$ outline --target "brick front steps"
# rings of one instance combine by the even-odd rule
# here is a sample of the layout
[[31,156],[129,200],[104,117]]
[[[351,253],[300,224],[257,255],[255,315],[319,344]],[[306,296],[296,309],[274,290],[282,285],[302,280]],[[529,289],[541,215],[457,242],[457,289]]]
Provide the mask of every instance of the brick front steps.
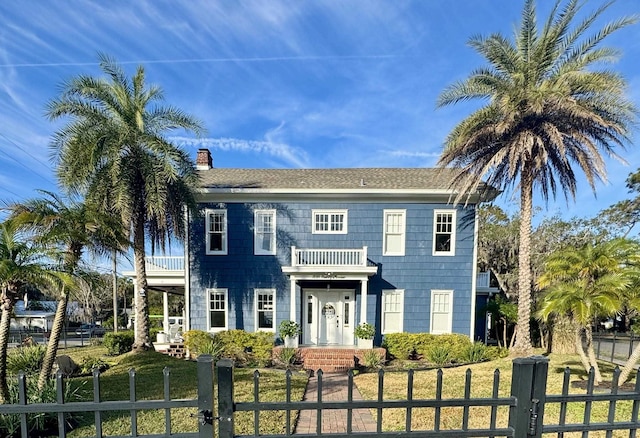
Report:
[[180,358],[184,358],[186,354],[186,349],[183,343],[154,343],[154,346],[157,352],[158,351],[173,357]]
[[[298,347],[299,356],[303,364],[303,368],[307,370],[316,371],[321,368],[324,373],[340,373],[345,372],[356,366],[356,361],[362,363],[364,353],[371,350],[346,347]],[[279,357],[279,351],[284,347],[278,346],[273,349],[273,358]],[[384,358],[386,354],[385,348],[374,348],[379,355]]]

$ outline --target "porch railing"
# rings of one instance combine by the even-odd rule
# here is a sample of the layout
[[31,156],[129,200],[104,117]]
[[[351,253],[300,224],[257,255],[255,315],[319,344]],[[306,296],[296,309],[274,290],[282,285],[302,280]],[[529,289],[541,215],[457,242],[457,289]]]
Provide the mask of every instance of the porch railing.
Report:
[[367,266],[367,246],[360,249],[299,249],[293,246],[291,251],[292,257],[292,266],[343,266]]
[[145,267],[147,272],[152,271],[184,271],[184,256],[145,256]]
[[489,288],[490,286],[490,273],[488,272],[479,272],[478,274],[477,272],[476,283],[476,287],[485,288]]

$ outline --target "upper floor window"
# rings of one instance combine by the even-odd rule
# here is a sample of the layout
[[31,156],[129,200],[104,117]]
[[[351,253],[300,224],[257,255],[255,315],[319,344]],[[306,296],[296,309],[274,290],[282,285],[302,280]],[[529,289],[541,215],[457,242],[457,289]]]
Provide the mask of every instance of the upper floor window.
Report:
[[383,255],[390,256],[403,256],[405,253],[405,237],[406,215],[406,210],[384,210],[384,225],[383,248]]
[[313,210],[312,213],[313,219],[312,230],[313,234],[347,234],[347,210]]
[[254,213],[254,255],[271,255],[276,254],[276,214],[275,210],[256,210]]
[[275,289],[255,289],[255,323],[256,331],[260,330],[269,331],[275,331]]
[[404,294],[404,290],[382,290],[382,334],[403,332],[403,316],[404,306],[403,302]]
[[215,210],[211,209],[206,209],[206,228],[207,232],[206,239],[206,254],[211,255],[226,255],[228,251],[227,236],[227,209],[221,209]]
[[434,210],[434,217],[433,240],[433,255],[455,255],[455,240],[456,218],[456,210]]
[[228,327],[228,289],[217,289],[207,289],[208,297],[207,328],[211,331],[217,331],[226,330]]

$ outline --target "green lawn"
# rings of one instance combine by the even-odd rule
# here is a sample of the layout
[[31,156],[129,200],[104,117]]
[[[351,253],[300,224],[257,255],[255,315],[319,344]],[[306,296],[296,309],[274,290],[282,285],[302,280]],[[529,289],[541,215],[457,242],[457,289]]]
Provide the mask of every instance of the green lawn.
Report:
[[[101,375],[101,400],[129,400],[129,370],[133,367],[136,371],[136,393],[138,399],[163,399],[163,368],[170,367],[170,389],[172,398],[196,398],[196,362],[173,358],[156,352],[149,352],[141,354],[126,354],[115,358],[105,356],[104,360],[110,363],[111,367]],[[260,401],[285,401],[285,372],[278,370],[260,370]],[[235,381],[234,392],[237,401],[253,401],[253,369],[236,368],[234,374]],[[138,415],[138,432],[142,434],[159,433],[164,432],[164,411],[140,411]],[[129,412],[120,412],[104,416],[103,430],[106,435],[125,435],[130,433],[131,424]],[[171,409],[172,432],[197,431],[197,420],[189,416],[196,413],[196,409]],[[260,418],[262,433],[285,433],[285,416],[283,411],[261,413]],[[67,349],[63,351],[79,363],[86,356],[98,357],[104,355],[106,350],[101,347],[85,347],[76,349]],[[81,424],[70,433],[69,437],[83,437],[95,435],[92,412],[81,418]],[[236,414],[236,434],[253,433],[253,414],[245,412]],[[302,400],[307,379],[306,373],[294,373],[292,380],[292,400]],[[84,400],[93,400],[92,382],[90,376],[71,379],[71,384],[80,388]]]

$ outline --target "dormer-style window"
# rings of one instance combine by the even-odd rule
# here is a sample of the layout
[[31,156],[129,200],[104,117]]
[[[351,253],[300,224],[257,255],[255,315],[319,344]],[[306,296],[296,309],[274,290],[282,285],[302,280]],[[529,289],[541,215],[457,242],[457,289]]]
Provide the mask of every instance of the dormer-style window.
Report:
[[434,217],[433,242],[433,256],[451,256],[455,255],[455,241],[456,219],[456,210],[434,210]]
[[227,209],[206,209],[206,255],[226,255],[228,251],[227,224]]
[[256,210],[254,213],[254,255],[272,255],[276,254],[276,214],[275,210]]
[[313,220],[312,229],[313,234],[347,234],[347,210],[313,210],[312,213]]

